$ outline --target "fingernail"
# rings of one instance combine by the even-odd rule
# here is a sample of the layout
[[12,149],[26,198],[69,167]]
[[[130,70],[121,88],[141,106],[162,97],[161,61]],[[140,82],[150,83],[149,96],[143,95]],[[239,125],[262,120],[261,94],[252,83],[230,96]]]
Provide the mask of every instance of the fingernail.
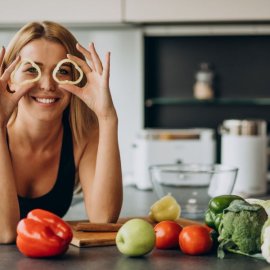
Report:
[[1,46],[1,50],[0,53],[2,53],[4,49],[4,46]]

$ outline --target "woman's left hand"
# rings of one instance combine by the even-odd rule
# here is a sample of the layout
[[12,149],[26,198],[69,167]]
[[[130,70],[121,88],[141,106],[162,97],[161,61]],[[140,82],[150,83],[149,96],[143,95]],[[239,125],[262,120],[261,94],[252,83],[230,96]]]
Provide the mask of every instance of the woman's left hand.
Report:
[[115,117],[116,114],[109,88],[110,64],[110,54],[108,51],[106,54],[104,66],[101,61],[99,56],[96,51],[93,42],[89,46],[89,50],[86,49],[79,44],[77,44],[77,48],[87,59],[88,63],[85,61],[73,55],[67,54],[68,58],[76,62],[80,66],[84,73],[87,79],[86,84],[82,88],[74,85],[68,85],[66,84],[60,85],[60,88],[64,89],[77,96],[96,114],[98,119],[106,119],[112,116]]

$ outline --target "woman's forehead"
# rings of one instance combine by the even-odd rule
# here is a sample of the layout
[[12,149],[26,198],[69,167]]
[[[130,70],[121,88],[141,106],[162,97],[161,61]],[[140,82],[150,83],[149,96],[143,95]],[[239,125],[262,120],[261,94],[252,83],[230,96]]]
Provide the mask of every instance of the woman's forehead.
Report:
[[27,44],[21,49],[20,54],[21,58],[26,58],[30,59],[35,62],[48,62],[53,61],[54,63],[59,61],[62,59],[66,58],[67,53],[65,48],[62,44],[47,40],[43,39],[37,39],[32,41]]

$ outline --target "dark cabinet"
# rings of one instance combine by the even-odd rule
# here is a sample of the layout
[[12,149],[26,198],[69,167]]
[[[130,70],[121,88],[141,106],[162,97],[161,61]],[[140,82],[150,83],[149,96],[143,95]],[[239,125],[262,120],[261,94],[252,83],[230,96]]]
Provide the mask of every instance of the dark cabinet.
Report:
[[[205,127],[216,128],[224,119],[235,118],[261,118],[270,122],[270,35],[232,35],[227,35],[157,36],[145,36],[145,108],[144,119],[145,127],[174,128]],[[194,99],[193,92],[193,86],[195,82],[195,73],[202,62],[211,63],[215,74],[214,87],[215,99],[203,101]]]

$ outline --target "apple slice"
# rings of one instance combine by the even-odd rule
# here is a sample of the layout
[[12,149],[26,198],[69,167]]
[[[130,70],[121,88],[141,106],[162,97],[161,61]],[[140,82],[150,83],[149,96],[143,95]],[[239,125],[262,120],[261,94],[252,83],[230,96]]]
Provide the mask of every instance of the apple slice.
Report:
[[149,218],[153,221],[156,222],[160,222],[166,220],[175,220],[179,218],[181,213],[181,208],[174,197],[170,194],[168,194],[157,201],[151,206],[149,214]]

